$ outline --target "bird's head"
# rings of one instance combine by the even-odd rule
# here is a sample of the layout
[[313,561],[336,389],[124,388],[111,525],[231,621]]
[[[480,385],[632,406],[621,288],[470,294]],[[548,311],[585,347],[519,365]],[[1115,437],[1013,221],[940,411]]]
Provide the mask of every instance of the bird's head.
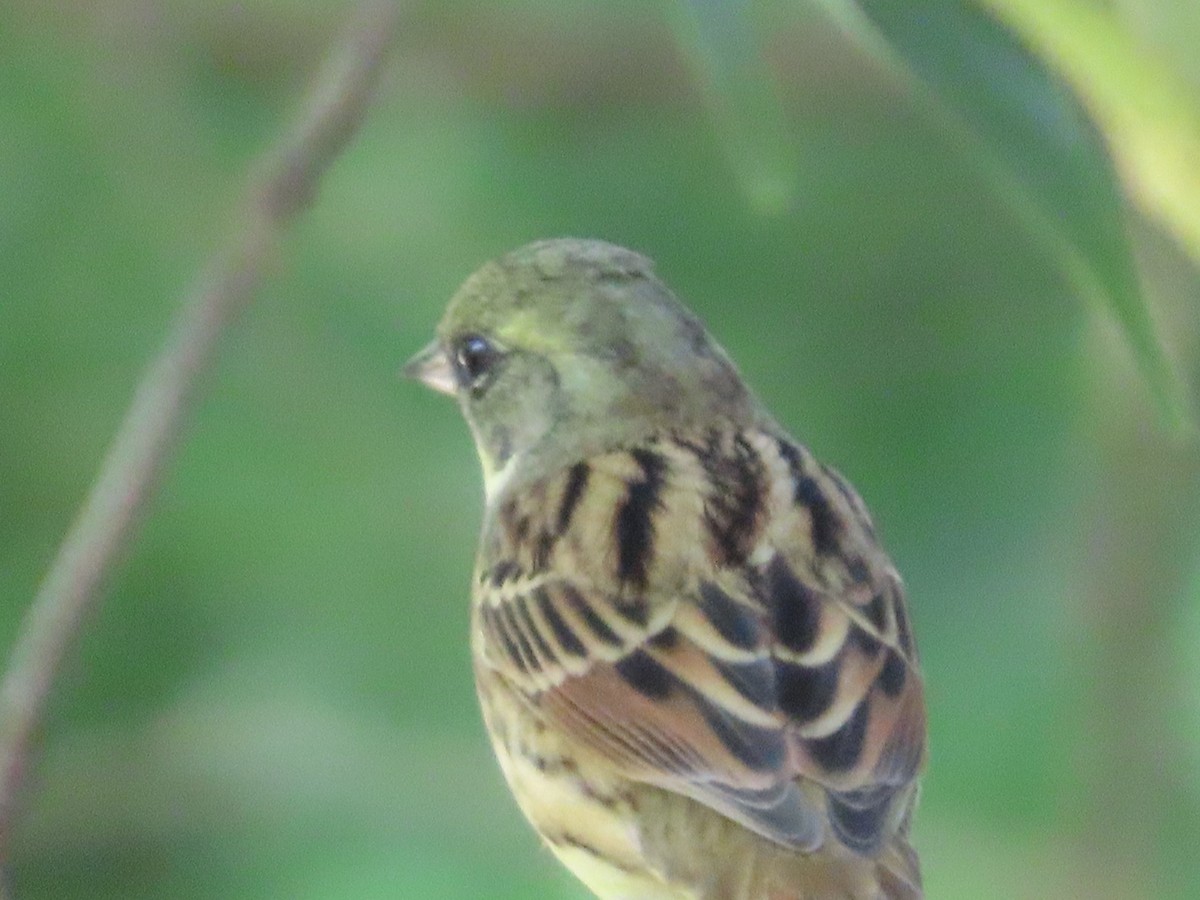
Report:
[[696,423],[727,419],[741,422],[753,416],[756,406],[727,355],[653,272],[650,260],[624,248],[596,240],[556,239],[532,243],[487,264],[470,276],[451,300],[431,343],[406,364],[405,373],[434,389],[456,397],[471,428],[482,463],[489,496],[532,463],[541,471],[667,428],[685,429]]

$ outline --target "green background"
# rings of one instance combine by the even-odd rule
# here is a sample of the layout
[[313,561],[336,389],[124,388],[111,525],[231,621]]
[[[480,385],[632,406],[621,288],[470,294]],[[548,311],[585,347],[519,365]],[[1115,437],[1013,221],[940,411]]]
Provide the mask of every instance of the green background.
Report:
[[[397,378],[398,366],[428,339],[448,295],[481,261],[539,236],[598,236],[641,250],[710,326],[781,421],[861,489],[907,582],[927,680],[932,754],[916,831],[930,898],[1183,897],[1200,895],[1194,846],[1200,835],[1200,462],[1195,440],[1163,424],[1107,311],[1072,294],[1055,257],[1031,237],[974,160],[896,79],[852,49],[822,19],[801,13],[773,25],[766,42],[781,104],[792,194],[774,211],[750,201],[664,4],[524,2],[414,5],[370,119],[289,239],[267,287],[233,330],[145,529],[59,684],[13,849],[11,883],[17,898],[582,898],[518,816],[488,750],[473,698],[466,638],[466,592],[482,498],[477,463],[454,404]],[[247,168],[287,123],[347,7],[335,2],[22,3],[0,6],[0,635],[7,647],[183,290],[230,225]],[[1130,216],[1129,230],[1149,302],[1185,383],[1197,384],[1200,279],[1167,238]]]

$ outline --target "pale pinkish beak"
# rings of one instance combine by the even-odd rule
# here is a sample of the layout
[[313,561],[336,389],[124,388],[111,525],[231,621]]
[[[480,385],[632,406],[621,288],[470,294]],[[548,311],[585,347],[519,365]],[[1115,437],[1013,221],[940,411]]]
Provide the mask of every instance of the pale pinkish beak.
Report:
[[438,341],[435,340],[412,357],[405,365],[401,371],[404,376],[418,380],[433,390],[452,396],[456,396],[458,386],[451,363]]

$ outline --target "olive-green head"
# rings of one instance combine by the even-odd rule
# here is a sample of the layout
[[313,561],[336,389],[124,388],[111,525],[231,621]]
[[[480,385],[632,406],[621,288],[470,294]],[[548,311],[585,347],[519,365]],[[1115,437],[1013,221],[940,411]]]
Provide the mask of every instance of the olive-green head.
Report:
[[597,240],[557,239],[532,243],[489,263],[470,276],[449,303],[433,342],[406,364],[405,373],[442,392],[456,396],[473,433],[484,470],[489,496],[527,470],[539,472],[665,429],[683,429],[724,418],[741,422],[753,417],[757,407],[728,357],[699,322],[654,274],[650,260],[631,251]]

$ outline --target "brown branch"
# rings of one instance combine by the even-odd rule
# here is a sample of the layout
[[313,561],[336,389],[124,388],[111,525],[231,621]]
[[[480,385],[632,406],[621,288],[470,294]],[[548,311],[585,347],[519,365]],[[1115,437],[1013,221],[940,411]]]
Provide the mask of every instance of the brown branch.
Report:
[[201,378],[211,367],[220,338],[252,296],[272,260],[286,226],[312,202],[320,178],[355,133],[361,123],[397,26],[398,8],[394,0],[364,0],[342,42],[332,51],[298,120],[269,155],[259,177],[251,180],[240,227],[223,250],[214,256],[184,300],[162,348],[144,374],[97,477],[22,623],[0,691],[0,868],[6,864],[17,800],[29,763],[30,747],[64,658],[71,649],[88,614],[98,605],[102,588],[129,543],[156,490],[196,399]]

